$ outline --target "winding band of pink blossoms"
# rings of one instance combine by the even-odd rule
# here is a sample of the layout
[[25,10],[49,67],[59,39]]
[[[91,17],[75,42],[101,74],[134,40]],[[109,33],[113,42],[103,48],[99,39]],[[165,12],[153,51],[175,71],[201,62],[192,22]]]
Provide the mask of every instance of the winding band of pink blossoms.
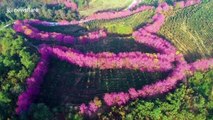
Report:
[[[19,114],[23,111],[27,110],[36,97],[39,93],[41,84],[46,73],[48,70],[49,57],[53,56],[57,57],[62,60],[68,61],[69,63],[77,65],[81,67],[86,67],[104,69],[115,69],[119,68],[134,69],[138,69],[141,71],[155,72],[156,71],[167,71],[172,69],[173,71],[166,79],[162,80],[150,85],[147,85],[142,88],[138,90],[131,88],[127,92],[111,93],[106,93],[103,98],[103,99],[108,106],[119,105],[126,104],[129,100],[138,98],[139,97],[143,97],[152,96],[165,93],[175,88],[177,82],[183,80],[186,76],[191,75],[197,70],[204,71],[213,68],[213,59],[205,59],[197,61],[193,63],[189,64],[185,61],[183,55],[177,51],[175,47],[171,44],[162,38],[156,35],[156,34],[164,22],[165,16],[162,14],[171,8],[165,3],[161,3],[156,10],[156,14],[152,18],[153,22],[145,26],[134,32],[133,32],[132,36],[134,37],[136,42],[147,45],[160,52],[155,54],[150,54],[138,52],[127,52],[117,54],[108,52],[105,52],[96,54],[92,53],[88,53],[84,54],[78,51],[73,49],[60,46],[51,46],[44,44],[39,46],[39,51],[41,55],[40,61],[37,65],[33,73],[27,80],[27,90],[21,94],[18,98],[16,113]],[[86,35],[78,37],[68,36],[60,33],[50,32],[46,32],[40,31],[30,25],[33,24],[52,25],[52,23],[44,22],[37,20],[25,20],[23,21],[16,21],[14,24],[14,30],[24,34],[28,37],[37,40],[43,40],[45,41],[54,40],[65,43],[74,44],[78,42],[82,43],[96,41],[107,36],[107,31],[101,30],[89,33]],[[85,104],[80,105],[80,112],[83,114],[90,115],[98,110],[102,106],[98,106],[95,102],[90,102],[88,106]],[[88,21],[95,20],[103,19],[106,18],[98,15],[93,19],[90,17],[88,17]],[[113,19],[116,18],[117,13],[113,13],[116,14],[109,18]],[[123,14],[123,16],[127,16],[132,14]],[[195,2],[190,4],[192,5],[198,3]],[[117,16],[118,18],[121,16]]]

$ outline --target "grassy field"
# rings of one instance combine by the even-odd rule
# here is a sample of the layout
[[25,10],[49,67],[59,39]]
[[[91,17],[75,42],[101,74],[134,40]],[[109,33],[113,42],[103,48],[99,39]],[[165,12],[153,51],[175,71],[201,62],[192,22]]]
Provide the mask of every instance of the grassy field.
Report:
[[197,6],[194,6],[180,10],[174,11],[173,16],[169,17],[164,25],[161,29],[159,33],[163,36],[164,36],[174,44],[181,52],[185,54],[186,58],[189,60],[194,60],[200,58],[213,56],[213,1],[210,2],[201,4]]
[[90,22],[85,25],[86,26],[90,29],[101,28],[105,28],[109,31],[107,32],[113,33],[126,34],[130,34],[136,29],[140,26],[144,24],[149,21],[152,16],[153,16],[154,12],[153,10],[149,10],[147,11],[141,12],[125,18],[110,20],[99,20]]
[[85,16],[91,15],[93,13],[102,10],[100,11],[111,9],[115,9],[124,8],[131,4],[131,2],[134,0],[90,0],[88,4],[88,5],[81,6],[79,7],[79,11],[80,15]]

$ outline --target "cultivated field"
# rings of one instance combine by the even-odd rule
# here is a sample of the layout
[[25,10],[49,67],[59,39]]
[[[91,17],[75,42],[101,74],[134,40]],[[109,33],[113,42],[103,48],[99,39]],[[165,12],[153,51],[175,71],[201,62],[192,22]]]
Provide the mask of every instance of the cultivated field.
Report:
[[161,29],[159,33],[163,36],[164,36],[174,44],[181,52],[185,54],[188,59],[195,60],[198,58],[205,57],[209,57],[213,55],[213,11],[213,1],[210,2],[201,4],[202,5],[196,6],[192,6],[188,8],[186,8],[182,10],[175,10],[172,16],[168,18],[164,25]]

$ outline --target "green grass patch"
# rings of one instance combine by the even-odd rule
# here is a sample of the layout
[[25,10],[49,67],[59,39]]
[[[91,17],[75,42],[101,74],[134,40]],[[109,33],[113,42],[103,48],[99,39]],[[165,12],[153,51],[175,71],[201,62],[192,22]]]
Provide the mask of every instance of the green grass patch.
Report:
[[112,33],[125,34],[132,33],[133,31],[132,27],[130,26],[126,26],[121,24],[117,25],[116,24],[112,24],[107,26],[106,25],[106,30],[107,28],[108,32]]

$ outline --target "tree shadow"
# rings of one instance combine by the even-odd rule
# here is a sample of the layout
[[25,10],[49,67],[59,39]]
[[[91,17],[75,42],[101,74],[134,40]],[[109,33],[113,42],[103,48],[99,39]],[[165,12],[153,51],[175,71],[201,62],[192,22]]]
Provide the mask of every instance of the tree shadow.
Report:
[[133,38],[129,37],[122,37],[116,36],[118,37],[112,36],[108,36],[108,37],[103,39],[96,42],[91,42],[83,45],[81,44],[76,44],[72,47],[75,49],[79,50],[84,53],[89,52],[99,53],[100,52],[112,52],[116,53],[123,52],[128,52],[139,51],[145,53],[154,53],[158,52],[156,51],[150,47],[147,46],[142,44],[138,44]]
[[80,36],[86,34],[88,32],[89,32],[86,28],[76,25],[68,25],[52,26],[36,25],[31,25],[41,31],[50,32],[55,32],[64,34],[76,36]]

